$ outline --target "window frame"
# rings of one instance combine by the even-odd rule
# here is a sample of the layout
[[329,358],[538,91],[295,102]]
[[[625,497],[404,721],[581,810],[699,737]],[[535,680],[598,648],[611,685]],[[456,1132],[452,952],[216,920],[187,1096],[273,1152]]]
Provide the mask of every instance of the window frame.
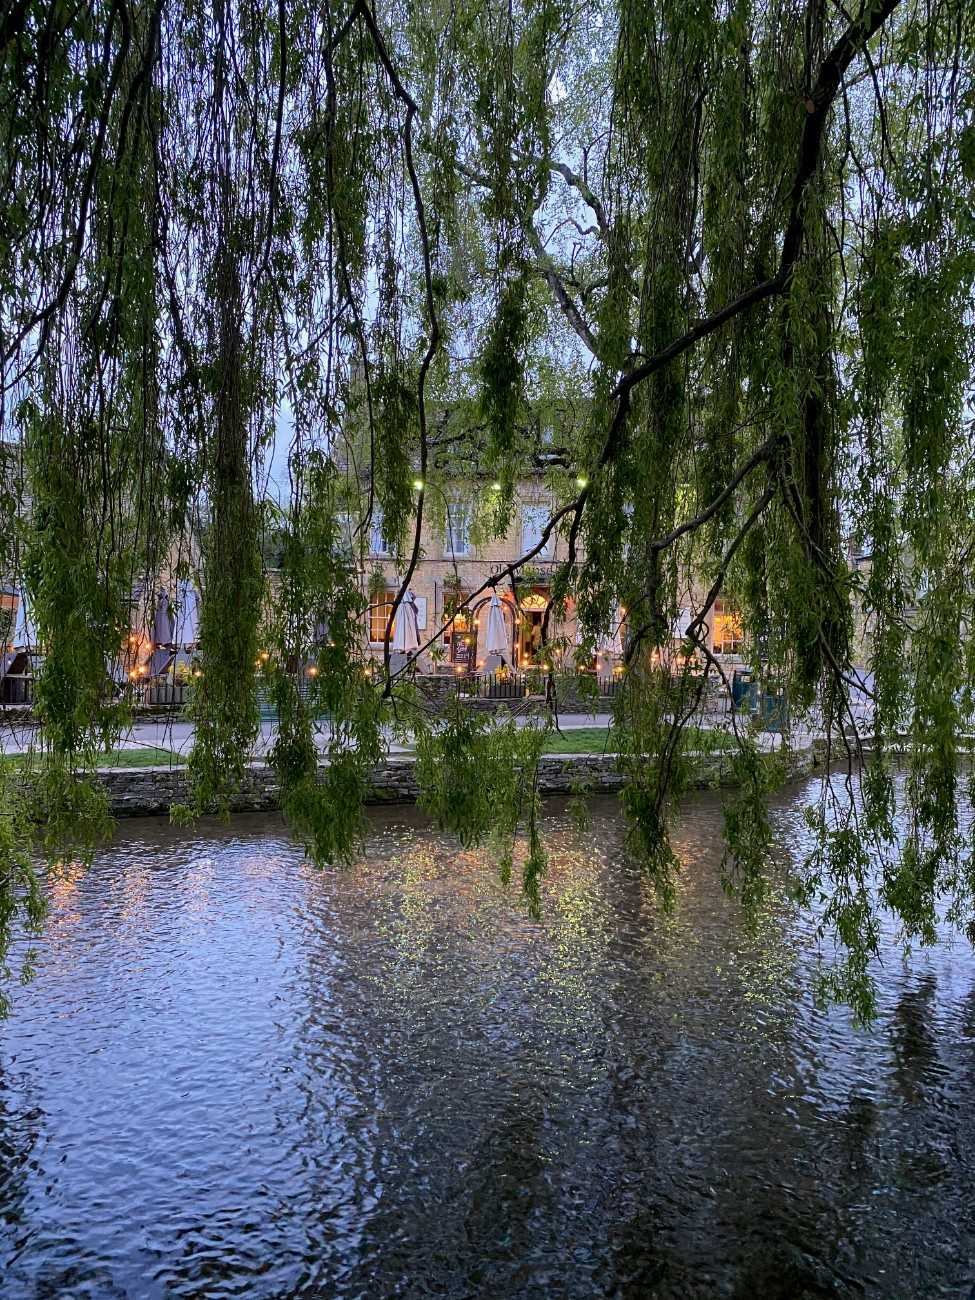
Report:
[[[381,593],[384,599],[371,598],[367,611],[367,630],[370,647],[383,646],[385,637],[385,629],[396,595],[396,589],[387,587]],[[378,639],[373,639],[374,623],[374,615],[380,610],[384,611],[380,623],[375,626],[381,627],[381,634]]]
[[[713,606],[711,631],[712,653],[723,658],[742,657],[744,642],[744,631],[739,617],[729,603],[718,597]],[[718,637],[719,619],[721,620],[722,639],[719,645]],[[727,635],[731,630],[732,636]],[[731,645],[730,649],[724,647]]]
[[369,554],[371,558],[391,558],[392,553],[390,544],[383,535],[384,518],[381,510],[374,506],[369,527]]
[[[521,515],[521,551],[523,555],[534,549],[540,539],[545,527],[550,521],[552,512],[548,505],[538,502],[522,504]],[[537,552],[537,558],[542,559],[551,558],[553,550],[553,538],[550,534],[543,549]],[[537,524],[533,541],[529,541],[527,533],[528,522],[530,515],[542,521]]]
[[[474,550],[470,535],[472,519],[472,502],[463,498],[455,498],[446,500],[445,507],[443,546],[443,554],[445,559],[461,559],[473,556]],[[463,533],[463,546],[459,547],[455,546],[453,522],[455,509],[462,523]]]

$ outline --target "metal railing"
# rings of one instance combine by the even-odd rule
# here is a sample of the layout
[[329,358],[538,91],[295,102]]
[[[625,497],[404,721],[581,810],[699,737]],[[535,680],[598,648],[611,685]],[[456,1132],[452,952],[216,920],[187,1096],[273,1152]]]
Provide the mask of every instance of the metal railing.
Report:
[[[456,675],[453,680],[456,689],[463,695],[483,699],[521,699],[531,695],[544,695],[546,683],[544,674],[538,670],[518,671],[510,670],[487,674],[468,673]],[[588,678],[596,687],[592,697],[603,699],[615,696],[621,687],[621,677],[609,674]]]
[[164,682],[149,683],[138,693],[136,698],[143,704],[150,707],[170,707],[179,708],[184,706],[188,701],[188,692],[187,685],[182,682]]

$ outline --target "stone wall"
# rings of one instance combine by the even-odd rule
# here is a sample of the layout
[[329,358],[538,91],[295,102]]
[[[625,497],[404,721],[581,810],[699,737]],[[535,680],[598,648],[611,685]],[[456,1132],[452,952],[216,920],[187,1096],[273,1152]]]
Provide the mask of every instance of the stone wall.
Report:
[[[167,813],[172,804],[187,801],[185,768],[107,769],[100,775],[108,788],[113,811],[118,817]],[[582,789],[594,794],[616,791],[625,783],[613,755],[550,755],[542,757],[539,770],[539,790],[542,795],[567,795]],[[418,794],[414,761],[410,756],[392,757],[375,769],[370,804],[414,803]],[[277,780],[272,770],[263,764],[253,764],[249,768],[244,787],[231,804],[234,811],[273,811],[279,807]],[[728,762],[719,755],[702,755],[694,783],[699,788],[730,785],[732,780]],[[790,754],[790,780],[809,774],[815,764],[812,745]]]

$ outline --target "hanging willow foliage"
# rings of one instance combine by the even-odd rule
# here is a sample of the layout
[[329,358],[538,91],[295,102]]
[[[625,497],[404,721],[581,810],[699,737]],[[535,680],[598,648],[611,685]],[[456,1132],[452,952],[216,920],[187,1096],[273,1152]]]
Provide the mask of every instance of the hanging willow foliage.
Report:
[[[517,482],[537,472],[538,410],[572,408],[547,480],[557,504],[540,544],[486,581],[525,578],[548,538],[561,535],[568,557],[552,583],[557,606],[573,598],[589,639],[604,631],[620,604],[629,612],[620,714],[632,841],[667,897],[677,868],[667,832],[686,773],[680,736],[711,682],[729,686],[704,632],[719,597],[738,612],[755,670],[820,719],[834,757],[858,761],[853,663],[872,670],[876,734],[855,801],[828,775],[813,819],[818,844],[798,883],[842,942],[829,987],[868,1016],[878,909],[891,908],[909,938],[930,939],[939,902],[975,937],[975,859],[958,808],[975,790],[966,751],[975,705],[975,486],[972,449],[972,286],[975,275],[975,6],[965,0],[586,0],[470,0],[410,7],[364,0],[248,6],[236,0],[22,0],[0,15],[0,357],[5,569],[32,598],[46,655],[36,693],[42,730],[36,783],[52,856],[89,850],[106,819],[91,772],[126,720],[106,673],[127,636],[130,594],[175,546],[196,550],[203,573],[200,674],[193,703],[192,814],[230,804],[258,728],[255,678],[265,679],[283,720],[273,753],[286,809],[319,861],[350,857],[370,771],[392,723],[416,735],[427,806],[466,839],[479,839],[492,796],[522,806],[530,833],[525,895],[537,907],[540,864],[532,770],[539,744],[455,718],[439,727],[390,660],[392,621],[418,566],[425,497],[411,482],[489,473],[501,486],[476,523],[484,538],[508,528]],[[728,809],[728,879],[748,903],[759,899],[771,837],[764,805],[773,777],[747,734],[739,734],[741,791]],[[367,537],[378,522],[401,571],[381,670],[373,679],[363,659]],[[21,899],[37,920],[19,831],[0,838],[0,947]],[[687,596],[690,574],[703,592],[680,634],[704,675],[655,667]],[[314,730],[327,710],[333,721],[328,774],[318,773]],[[895,798],[894,742],[908,738],[908,773]],[[265,488],[270,471],[287,486],[269,514]],[[542,657],[554,663],[557,643],[547,616]],[[269,531],[284,560],[268,577]]]

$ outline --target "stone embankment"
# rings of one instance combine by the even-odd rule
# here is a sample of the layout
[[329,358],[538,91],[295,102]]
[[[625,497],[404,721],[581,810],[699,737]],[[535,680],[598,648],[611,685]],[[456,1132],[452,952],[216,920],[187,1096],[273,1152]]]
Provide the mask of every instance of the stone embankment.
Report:
[[[105,769],[100,775],[108,789],[113,811],[117,816],[135,816],[167,813],[172,805],[187,801],[186,770],[180,767]],[[542,795],[564,795],[582,791],[594,794],[612,792],[621,788],[625,779],[612,755],[543,755],[539,770],[539,790]],[[391,757],[374,770],[370,804],[398,804],[415,802],[418,795],[414,760],[409,755]],[[279,807],[278,786],[274,771],[266,765],[256,763],[249,766],[244,786],[231,804],[234,811],[274,811]],[[693,783],[699,788],[733,785],[729,764],[719,755],[701,755]],[[789,779],[796,780],[808,774],[816,764],[813,746],[809,745],[788,754]]]

